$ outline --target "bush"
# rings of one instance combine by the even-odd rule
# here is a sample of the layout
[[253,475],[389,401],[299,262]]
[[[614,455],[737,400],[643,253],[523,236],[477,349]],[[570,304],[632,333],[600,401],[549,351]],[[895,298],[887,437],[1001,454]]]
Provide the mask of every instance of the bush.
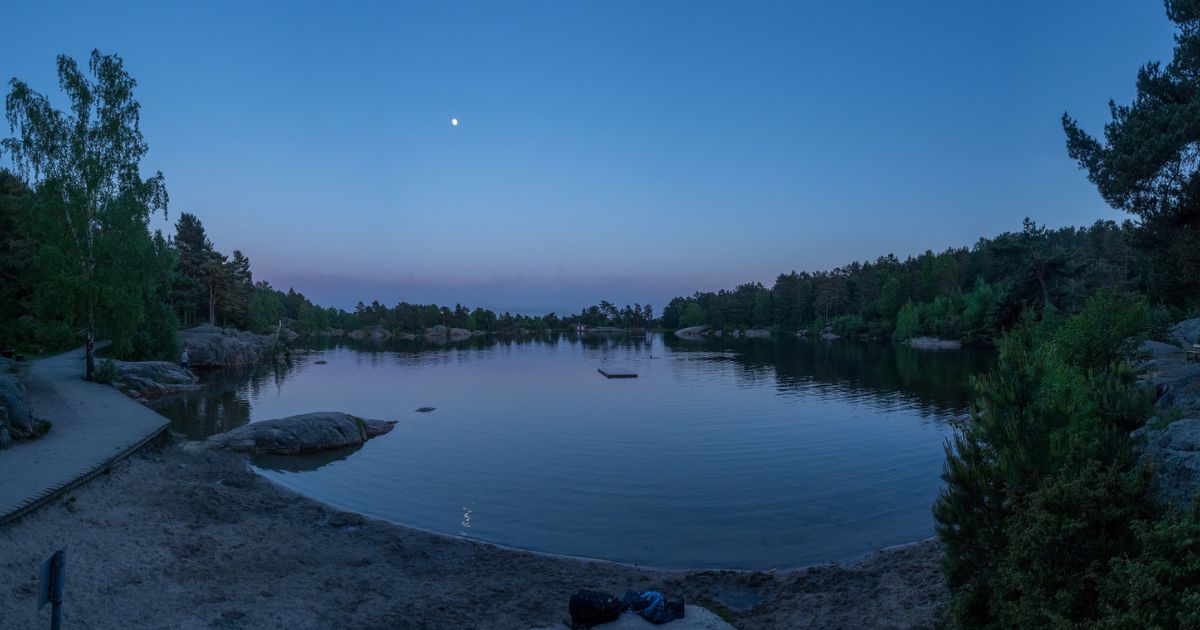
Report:
[[857,315],[843,315],[835,318],[832,323],[833,331],[838,335],[844,337],[858,337],[864,335],[867,331],[867,326],[861,317]]
[[896,325],[893,334],[893,338],[898,341],[906,341],[920,334],[920,318],[918,310],[911,302],[907,302],[900,309],[896,317]]
[[1129,432],[1146,422],[1153,399],[1128,361],[1132,349],[1127,339],[1138,336],[1146,321],[1139,316],[1144,304],[1099,295],[1078,315],[1064,319],[1048,310],[1038,322],[1030,311],[1000,340],[997,367],[974,380],[977,396],[971,423],[948,442],[943,478],[946,483],[933,508],[937,532],[943,543],[943,564],[956,619],[963,626],[1039,627],[1095,623],[1111,614],[1102,595],[1110,590],[1110,565],[1136,551],[1135,523],[1152,517],[1153,509],[1146,500],[1145,481],[1136,471]]

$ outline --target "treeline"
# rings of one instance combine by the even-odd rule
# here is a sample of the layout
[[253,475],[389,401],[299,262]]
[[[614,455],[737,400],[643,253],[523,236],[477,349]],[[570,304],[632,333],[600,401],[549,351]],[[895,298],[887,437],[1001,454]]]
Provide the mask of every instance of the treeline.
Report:
[[1068,313],[1079,312],[1088,297],[1098,291],[1149,293],[1153,271],[1146,254],[1132,246],[1136,227],[1102,220],[1087,228],[1047,229],[1026,218],[1023,231],[980,239],[973,247],[949,249],[940,253],[929,252],[902,260],[890,254],[868,263],[854,263],[826,272],[780,274],[770,288],[753,282],[732,289],[674,298],[662,312],[661,325],[669,329],[706,324],[722,329],[770,328],[784,334],[805,331],[817,332],[828,326],[838,335],[902,340],[922,335],[988,343],[1014,324],[1027,308],[1052,308]]

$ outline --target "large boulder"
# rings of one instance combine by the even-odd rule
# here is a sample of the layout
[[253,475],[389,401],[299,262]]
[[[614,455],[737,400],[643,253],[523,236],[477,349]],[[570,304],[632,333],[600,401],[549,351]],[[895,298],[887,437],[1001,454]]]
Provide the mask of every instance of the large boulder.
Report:
[[276,341],[274,335],[259,335],[254,333],[204,324],[178,333],[179,346],[189,354],[189,365],[196,367],[219,367],[252,365],[272,357]]
[[1140,457],[1141,463],[1151,463],[1154,467],[1154,492],[1159,500],[1183,507],[1190,505],[1200,488],[1200,418],[1190,418],[1177,421],[1160,430],[1145,432],[1146,442]]
[[395,421],[365,419],[339,412],[315,412],[252,423],[231,431],[210,437],[205,444],[210,448],[221,448],[254,454],[271,454],[292,455],[358,445],[373,437],[387,433],[394,428]]
[[1151,361],[1153,371],[1147,374],[1148,381],[1155,389],[1157,397],[1156,407],[1161,410],[1177,408],[1185,412],[1200,411],[1200,363],[1186,363],[1178,361]]
[[906,342],[908,346],[915,349],[930,350],[945,350],[958,349],[962,347],[962,342],[959,340],[951,340],[932,337],[913,337]]
[[138,398],[151,398],[198,389],[199,378],[194,374],[174,363],[163,361],[126,362],[112,360],[113,374],[107,375],[111,384],[125,393]]
[[34,421],[28,405],[24,388],[14,375],[0,374],[0,448],[7,447],[15,441],[28,438],[34,431]]
[[674,336],[685,339],[702,339],[707,336],[711,326],[707,325],[703,325],[699,326],[695,326],[682,328],[675,331]]
[[1184,358],[1182,349],[1178,346],[1162,342],[1151,340],[1145,340],[1139,344],[1137,352],[1142,357],[1152,360],[1166,359],[1175,360],[1181,360]]
[[1194,344],[1200,343],[1200,318],[1194,318],[1178,322],[1169,328],[1168,334],[1171,339],[1182,346],[1189,347]]

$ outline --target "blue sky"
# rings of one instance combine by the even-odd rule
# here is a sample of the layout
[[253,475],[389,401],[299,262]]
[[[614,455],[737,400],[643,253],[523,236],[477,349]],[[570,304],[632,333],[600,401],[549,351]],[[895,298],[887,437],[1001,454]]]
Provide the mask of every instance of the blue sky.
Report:
[[1107,101],[1129,102],[1139,65],[1170,56],[1173,29],[1159,0],[1077,0],[989,2],[532,2],[344,3],[338,2],[72,3],[6,2],[0,50],[0,78],[17,77],[55,96],[54,55],[85,57],[93,47],[120,54],[139,85],[143,132],[152,148],[143,167],[165,172],[171,197],[171,222],[184,210],[200,215],[218,249],[245,251],[258,278],[301,291],[320,303],[350,308],[356,300],[462,303],[523,312],[573,311],[602,299],[663,305],[672,296],[757,280],[769,285],[780,271],[824,269],[892,252],[900,256],[964,245],[1019,226],[1026,215],[1052,226],[1089,224],[1099,218],[1117,218],[1066,154],[1059,118],[1067,110],[1095,133],[1108,118]]

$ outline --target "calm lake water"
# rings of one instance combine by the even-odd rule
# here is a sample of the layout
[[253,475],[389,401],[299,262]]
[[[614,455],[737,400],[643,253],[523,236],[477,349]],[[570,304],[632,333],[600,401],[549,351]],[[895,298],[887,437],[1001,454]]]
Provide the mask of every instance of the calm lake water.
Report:
[[[206,390],[157,403],[178,431],[196,439],[258,420],[326,409],[399,422],[394,431],[360,448],[307,456],[256,459],[259,472],[286,487],[341,508],[412,526],[520,548],[670,568],[789,568],[832,560],[846,560],[882,547],[926,538],[934,533],[930,508],[940,486],[943,446],[953,419],[966,414],[970,374],[986,369],[993,357],[982,351],[920,352],[883,343],[760,340],[689,342],[659,335],[603,337],[559,336],[517,341],[473,341],[463,345],[317,346],[284,365],[209,374]],[[596,369],[639,373],[636,379],[605,379]]]

